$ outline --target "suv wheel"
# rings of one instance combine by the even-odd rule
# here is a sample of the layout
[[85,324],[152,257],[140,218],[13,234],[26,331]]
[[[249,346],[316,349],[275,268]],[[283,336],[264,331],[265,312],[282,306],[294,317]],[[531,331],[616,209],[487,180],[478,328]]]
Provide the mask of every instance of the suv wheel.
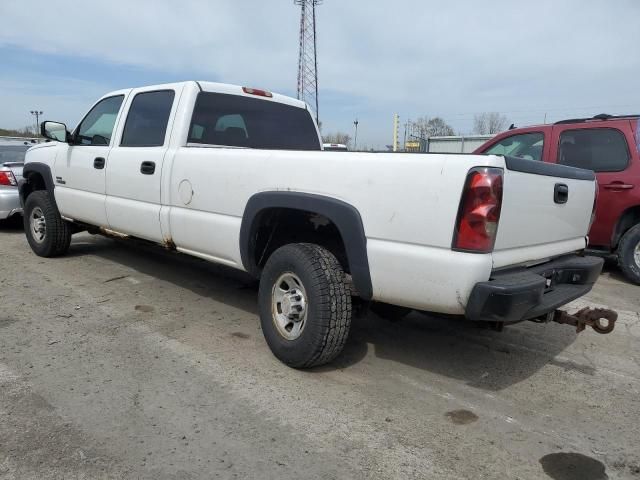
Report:
[[307,368],[327,363],[334,359],[344,348],[350,328],[352,308],[350,291],[345,279],[344,271],[333,254],[319,246],[311,244],[290,244],[277,249],[269,258],[261,275],[259,291],[259,307],[262,330],[268,345],[276,357],[289,366],[296,368]]
[[626,232],[621,239],[618,246],[618,263],[625,276],[631,281],[637,284],[640,284],[640,224],[633,227]]
[[71,239],[71,229],[69,224],[62,219],[56,207],[47,191],[40,190],[32,193],[27,197],[24,210],[24,229],[28,242],[32,249],[38,256],[49,257],[61,255],[67,252]]

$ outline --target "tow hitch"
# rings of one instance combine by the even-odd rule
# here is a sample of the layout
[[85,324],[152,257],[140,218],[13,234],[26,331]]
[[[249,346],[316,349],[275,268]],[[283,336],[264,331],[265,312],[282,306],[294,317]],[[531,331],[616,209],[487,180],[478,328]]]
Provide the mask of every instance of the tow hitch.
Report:
[[618,314],[614,311],[610,309],[585,307],[574,314],[570,314],[564,311],[559,310],[549,313],[547,321],[553,321],[558,323],[571,325],[576,327],[576,332],[578,333],[584,330],[588,326],[592,327],[597,333],[604,334],[611,333],[614,329]]

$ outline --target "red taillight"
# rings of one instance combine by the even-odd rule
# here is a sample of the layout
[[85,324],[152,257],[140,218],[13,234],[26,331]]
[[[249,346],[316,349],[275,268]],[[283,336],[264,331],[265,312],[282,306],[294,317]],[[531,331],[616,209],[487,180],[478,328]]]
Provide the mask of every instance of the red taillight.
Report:
[[242,87],[242,89],[245,93],[260,96],[271,98],[274,95],[270,92],[265,90],[257,89],[246,87]]
[[0,173],[0,185],[13,186],[17,186],[17,182],[13,173],[10,171],[1,170]]
[[480,167],[469,170],[459,208],[452,248],[458,250],[486,253],[493,251],[500,214],[502,198],[503,172],[501,168]]
[[595,186],[594,199],[592,208],[592,212],[590,221],[589,228],[590,229],[594,222],[596,217],[596,213],[597,203],[599,192],[599,187],[597,179],[595,179]]

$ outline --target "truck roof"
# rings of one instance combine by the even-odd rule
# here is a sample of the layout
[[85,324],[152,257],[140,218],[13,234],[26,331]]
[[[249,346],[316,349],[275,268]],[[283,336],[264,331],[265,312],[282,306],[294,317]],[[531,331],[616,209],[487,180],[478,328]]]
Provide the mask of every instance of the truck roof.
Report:
[[[196,84],[201,91],[207,92],[227,94],[257,98],[267,101],[271,101],[305,109],[309,109],[306,103],[300,100],[291,97],[265,90],[257,90],[258,87],[252,87],[206,81],[197,81],[193,80],[189,81],[152,85],[144,85],[145,88],[155,88],[159,89],[174,88],[178,85]],[[123,89],[110,92],[101,98],[124,93],[132,89]],[[266,92],[269,96],[258,95],[246,92],[254,90]]]

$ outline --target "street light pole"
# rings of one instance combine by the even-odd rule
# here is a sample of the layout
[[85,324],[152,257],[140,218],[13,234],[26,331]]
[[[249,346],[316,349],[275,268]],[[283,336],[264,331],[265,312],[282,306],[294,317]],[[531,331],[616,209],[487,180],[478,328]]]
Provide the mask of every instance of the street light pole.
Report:
[[357,140],[358,126],[359,122],[357,118],[356,119],[353,123],[355,127],[354,144],[354,151],[357,150]]
[[39,116],[43,114],[43,111],[33,110],[31,110],[30,113],[36,117],[36,128],[35,130],[36,136],[39,136]]

